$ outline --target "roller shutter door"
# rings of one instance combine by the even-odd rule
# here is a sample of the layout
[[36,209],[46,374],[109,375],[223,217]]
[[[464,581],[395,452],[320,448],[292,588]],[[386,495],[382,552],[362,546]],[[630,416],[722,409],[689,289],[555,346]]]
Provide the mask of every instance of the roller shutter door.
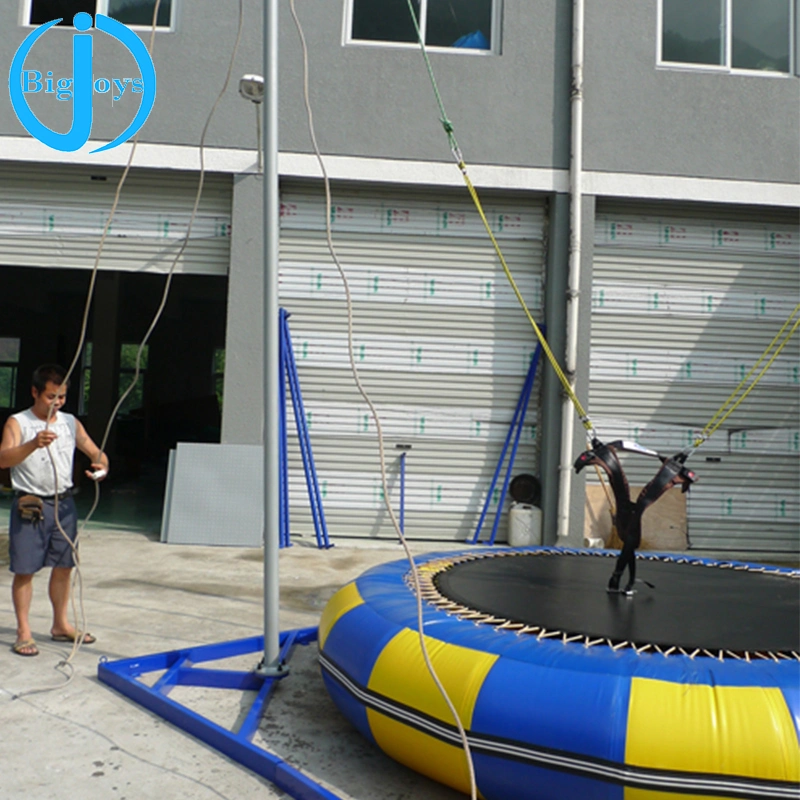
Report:
[[[49,267],[89,270],[93,267],[100,238],[113,202],[122,169],[96,166],[39,165],[0,163],[0,266]],[[129,173],[122,190],[116,213],[101,256],[100,269],[142,272],[168,272],[187,232],[199,179],[198,174],[164,170],[139,170],[134,168]],[[176,265],[175,272],[211,275],[227,275],[229,262],[232,183],[230,175],[206,174],[201,199],[188,244]]]
[[[495,252],[468,195],[460,193],[358,190],[333,190],[333,239],[347,275],[353,298],[355,357],[363,384],[381,414],[391,499],[399,513],[399,445],[411,445],[406,461],[405,520],[408,537],[461,540],[473,533],[513,414],[535,344],[534,335],[507,284]],[[325,242],[323,187],[294,184],[282,187],[280,301],[288,312],[308,422],[330,533],[358,537],[395,536],[382,501],[376,429],[352,378],[347,351],[347,318],[344,289]],[[539,320],[542,308],[543,206],[540,200],[484,197],[487,213],[528,305]],[[299,453],[292,441],[290,484],[292,533],[313,532]],[[537,460],[538,381],[529,407],[514,472],[535,472]]]
[[[590,407],[593,420],[605,441],[624,436],[671,455],[691,443],[762,354],[800,300],[800,234],[795,213],[723,210],[717,217],[707,207],[699,211],[597,204],[593,272]],[[689,548],[736,552],[797,553],[800,548],[800,424],[800,336],[794,337],[756,388],[689,462],[701,478],[687,497]],[[631,483],[645,483],[654,473],[652,460],[629,457],[626,463]]]

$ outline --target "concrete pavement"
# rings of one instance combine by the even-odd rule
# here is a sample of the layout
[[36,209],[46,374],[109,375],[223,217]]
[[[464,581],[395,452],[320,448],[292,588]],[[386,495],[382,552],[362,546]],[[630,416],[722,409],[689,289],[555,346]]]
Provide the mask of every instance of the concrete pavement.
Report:
[[[89,630],[99,638],[95,645],[81,647],[69,670],[59,667],[70,648],[49,641],[50,615],[46,569],[35,578],[32,623],[41,655],[27,659],[10,652],[16,633],[10,594],[11,575],[7,569],[7,536],[0,533],[0,795],[0,799],[58,800],[79,797],[83,800],[141,800],[154,797],[237,800],[288,797],[265,780],[119,694],[97,679],[98,658],[117,659],[252,636],[263,632],[262,555],[260,550],[161,544],[154,533],[90,528],[82,540],[83,605]],[[463,796],[396,764],[362,738],[338,712],[322,685],[314,646],[297,648],[289,677],[280,682],[254,740],[345,797],[360,800],[455,800]],[[375,564],[404,557],[397,543],[339,542],[328,552],[302,543],[281,551],[281,630],[316,626],[325,603],[340,586]],[[247,706],[241,692],[179,687],[170,696],[229,729]],[[260,653],[225,665],[238,670],[255,667]],[[414,552],[447,549],[442,545],[415,543]]]

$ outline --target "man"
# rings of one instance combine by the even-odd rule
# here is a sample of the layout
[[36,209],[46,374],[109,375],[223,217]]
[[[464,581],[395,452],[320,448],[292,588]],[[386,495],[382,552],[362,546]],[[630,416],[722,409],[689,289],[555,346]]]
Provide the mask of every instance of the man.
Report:
[[[60,411],[65,402],[68,385],[64,383],[65,370],[57,365],[45,364],[35,370],[32,381],[33,407],[7,418],[0,444],[0,468],[10,468],[12,485],[16,495],[12,505],[9,535],[10,570],[14,573],[12,596],[17,622],[17,633],[13,651],[21,656],[36,656],[39,652],[32,635],[29,619],[33,588],[33,575],[45,566],[52,567],[49,595],[53,610],[52,640],[73,642],[78,634],[67,618],[71,571],[75,564],[74,549],[77,536],[77,514],[71,492],[74,454],[76,446],[92,461],[87,477],[102,481],[109,469],[108,459],[88,435],[83,425],[72,415]],[[86,632],[82,641],[90,645],[96,638]]]

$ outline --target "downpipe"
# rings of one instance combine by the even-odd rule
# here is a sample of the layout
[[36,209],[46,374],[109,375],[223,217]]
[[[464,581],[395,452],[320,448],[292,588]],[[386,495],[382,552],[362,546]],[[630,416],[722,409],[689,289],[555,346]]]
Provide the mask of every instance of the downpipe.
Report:
[[[577,361],[582,242],[582,143],[584,35],[584,0],[573,0],[572,51],[571,120],[570,193],[570,236],[566,344],[565,374],[574,390]],[[557,542],[562,545],[568,543],[574,435],[574,410],[570,398],[565,394],[563,399],[561,449],[559,472],[559,494],[557,532]]]

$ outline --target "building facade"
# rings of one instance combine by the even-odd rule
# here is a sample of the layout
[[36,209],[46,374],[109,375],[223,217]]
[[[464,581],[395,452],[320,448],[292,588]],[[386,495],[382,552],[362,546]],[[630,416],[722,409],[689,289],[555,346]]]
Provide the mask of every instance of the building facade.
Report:
[[[423,0],[416,4],[436,84],[489,222],[524,298],[562,364],[574,372],[576,390],[603,441],[626,438],[668,454],[690,445],[773,339],[800,299],[800,92],[797,0],[756,3],[610,0],[600,5],[558,0],[454,0],[448,17]],[[536,344],[453,159],[405,1],[338,0],[322,4],[296,0],[294,5],[307,47],[309,96],[317,141],[332,183],[332,239],[352,288],[355,358],[365,387],[381,413],[393,501],[399,502],[399,454],[405,451],[405,522],[408,535],[454,541],[471,537],[486,499]],[[82,366],[91,389],[85,412],[90,429],[102,427],[130,370],[130,347],[139,342],[158,306],[171,263],[176,272],[162,319],[149,340],[144,389],[117,429],[115,446],[133,461],[184,440],[257,445],[262,427],[262,193],[257,110],[236,91],[240,76],[263,72],[261,2],[238,3],[171,0],[162,7],[153,47],[158,97],[142,132],[102,255]],[[279,3],[279,168],[281,197],[281,304],[288,312],[329,529],[333,535],[391,536],[383,505],[374,425],[349,373],[345,293],[326,241],[324,189],[305,114],[303,50],[290,3]],[[78,342],[83,302],[105,219],[130,151],[127,145],[100,153],[55,151],[32,138],[6,95],[0,98],[0,251],[1,367],[23,376],[44,359],[69,361]],[[797,337],[786,345],[758,386],[691,459],[700,478],[681,510],[688,546],[717,552],[798,552],[800,452]],[[532,473],[541,480],[544,542],[582,543],[597,478],[572,475],[570,465],[585,445],[584,428],[564,400],[552,368],[542,363],[525,415],[512,473]],[[92,144],[111,141],[136,114],[135,65],[110,37],[95,33]],[[19,0],[0,11],[0,58],[9,66],[25,37],[41,22],[76,11],[107,14],[133,26],[146,42],[153,0],[61,3]],[[46,77],[71,76],[74,27],[58,25],[25,64],[40,74],[42,90],[26,95],[37,118],[57,131],[70,129],[72,105],[47,92]],[[293,531],[311,531],[299,452],[290,449]],[[200,172],[202,128],[223,86],[238,38],[231,74],[203,141],[204,190],[184,248]],[[625,461],[632,485],[648,482],[654,462],[636,457]],[[6,391],[8,408],[24,405],[27,388],[22,378]],[[496,512],[502,478],[488,502]]]

